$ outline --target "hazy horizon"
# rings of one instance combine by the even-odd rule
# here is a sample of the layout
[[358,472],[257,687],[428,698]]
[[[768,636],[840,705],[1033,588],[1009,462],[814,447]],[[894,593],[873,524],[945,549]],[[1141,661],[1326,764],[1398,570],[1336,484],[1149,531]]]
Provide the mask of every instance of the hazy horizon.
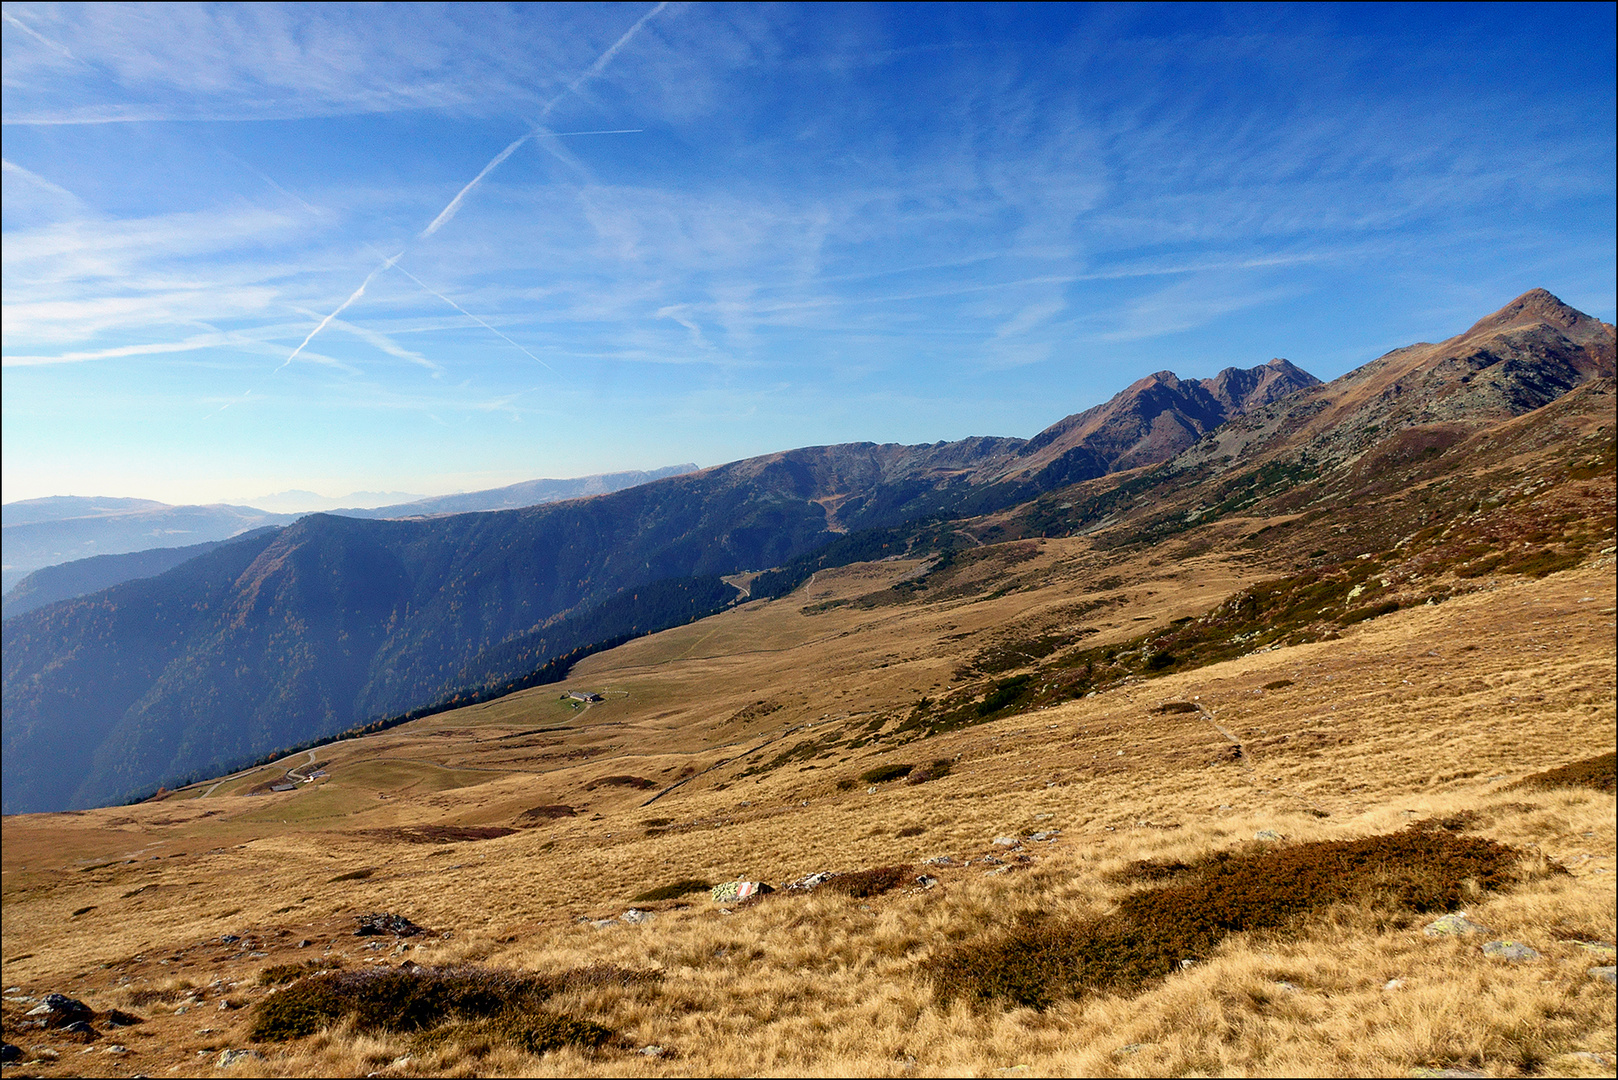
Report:
[[327,6],[59,6],[17,3],[4,16],[3,501],[78,493],[203,505],[291,491],[443,494],[853,441],[920,443],[987,434],[1025,437],[1161,368],[1192,379],[1282,356],[1326,381],[1397,346],[1446,337],[1534,286],[1608,322],[1615,318],[1614,10],[1610,5],[777,7],[669,5],[406,8]]

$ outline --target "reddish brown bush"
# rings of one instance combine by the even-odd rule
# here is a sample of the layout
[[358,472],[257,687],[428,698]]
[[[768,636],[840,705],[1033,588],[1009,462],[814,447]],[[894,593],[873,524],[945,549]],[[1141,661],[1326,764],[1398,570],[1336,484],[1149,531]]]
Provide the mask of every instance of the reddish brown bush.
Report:
[[1455,908],[1470,888],[1498,889],[1507,885],[1519,853],[1493,842],[1443,831],[1411,830],[1349,841],[1325,841],[1280,848],[1220,852],[1190,863],[1147,860],[1129,865],[1114,878],[1125,881],[1168,880],[1168,884],[1127,894],[1113,915],[1083,919],[1022,918],[1009,930],[949,948],[924,965],[941,1001],[963,999],[984,1004],[997,1000],[1038,1009],[1085,991],[1131,991],[1169,975],[1185,960],[1206,957],[1227,935],[1244,931],[1299,932],[1311,913],[1340,902],[1363,901],[1383,910],[1425,912]]
[[1618,753],[1609,752],[1585,759],[1529,776],[1515,784],[1513,788],[1533,788],[1548,789],[1564,787],[1586,787],[1612,794],[1618,791]]
[[892,865],[835,875],[823,883],[823,888],[844,893],[855,898],[866,898],[880,895],[900,885],[910,876],[912,868],[907,865]]

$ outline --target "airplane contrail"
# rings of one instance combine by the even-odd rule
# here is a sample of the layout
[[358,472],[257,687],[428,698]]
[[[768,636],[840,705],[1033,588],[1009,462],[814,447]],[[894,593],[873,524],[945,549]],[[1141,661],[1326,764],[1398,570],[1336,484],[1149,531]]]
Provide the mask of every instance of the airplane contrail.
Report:
[[[540,125],[564,98],[573,93],[589,79],[597,76],[616,55],[636,35],[646,22],[666,8],[668,0],[663,0],[635,23],[584,72],[571,82],[542,108],[539,119],[531,130],[515,140],[494,157],[449,203],[417,237],[425,238],[433,234],[453,217],[466,197],[477,187],[486,176],[501,164],[524,143],[538,135],[547,134]],[[577,134],[604,134],[620,132],[591,132]]]
[[371,272],[356,290],[336,309],[324,318],[306,337],[303,341],[275,371],[277,372],[288,365],[310,342],[313,338],[344,310],[361,297],[370,283],[383,271],[393,266],[405,252],[401,250]]
[[439,298],[461,313],[497,335],[555,374],[556,370],[542,359],[484,320],[473,314],[448,297],[427,285],[403,266],[394,265],[394,269],[404,274],[421,287]]
[[[544,106],[540,115],[540,122],[568,95],[577,91],[584,82],[598,75],[647,22],[668,7],[668,0],[662,0],[638,20],[584,72],[577,77],[560,93]],[[450,202],[419,235],[418,239],[430,236],[451,219],[465,199],[487,175],[501,164],[525,142],[537,136],[550,134],[538,122],[531,130],[511,143],[490,161]],[[339,314],[358,299],[372,280],[381,272],[393,266],[403,254],[403,250],[373,271],[353,294],[331,314],[321,321],[278,368],[277,372],[286,366]],[[548,364],[513,341],[514,345],[548,368]],[[482,324],[508,341],[508,337],[487,324]],[[475,319],[441,294],[435,294]],[[606,134],[610,132],[581,132],[580,134]]]
[[477,175],[460,190],[448,204],[417,237],[425,238],[433,234],[453,217],[468,194],[492,171],[502,163],[525,142],[532,138],[534,133],[529,132],[515,140],[490,161]]

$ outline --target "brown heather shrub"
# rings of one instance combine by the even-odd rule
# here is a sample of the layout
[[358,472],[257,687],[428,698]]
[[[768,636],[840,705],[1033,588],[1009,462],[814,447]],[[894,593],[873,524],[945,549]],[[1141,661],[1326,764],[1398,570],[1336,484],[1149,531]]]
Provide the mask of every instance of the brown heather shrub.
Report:
[[130,1003],[136,1007],[143,1007],[156,1003],[173,1004],[188,996],[190,991],[188,985],[186,988],[172,987],[161,988],[143,987],[129,990],[127,995]]
[[873,784],[883,783],[902,778],[907,776],[917,767],[910,764],[894,763],[871,769],[859,775],[858,779],[862,782]]
[[882,894],[900,885],[911,875],[912,867],[905,865],[890,865],[859,871],[835,875],[823,883],[823,888],[842,893],[855,898],[868,898]]
[[532,1053],[565,1045],[599,1046],[614,1034],[599,1025],[541,1011],[540,1005],[562,990],[655,983],[660,977],[657,972],[642,972],[599,964],[550,977],[467,965],[434,968],[408,965],[398,967],[315,974],[273,993],[257,1006],[250,1035],[254,1041],[279,1041],[306,1036],[346,1019],[361,1033],[433,1031],[433,1038],[441,1041],[460,1036],[482,1037],[497,1036]]
[[540,1054],[570,1046],[597,1048],[612,1040],[616,1033],[604,1026],[563,1014],[545,1012],[531,1013],[508,1012],[493,1018],[486,1018],[467,1023],[448,1024],[420,1034],[413,1040],[413,1048],[418,1052],[437,1050],[453,1043],[475,1047],[483,1047],[502,1041],[528,1053]]
[[705,892],[713,888],[713,883],[699,879],[691,878],[681,880],[640,893],[631,898],[633,902],[650,902],[674,899],[686,895],[699,892]]
[[1474,810],[1466,809],[1441,818],[1427,819],[1411,823],[1408,828],[1415,831],[1459,833],[1474,829],[1485,823],[1482,817]]
[[594,790],[603,786],[618,786],[644,790],[652,788],[657,786],[656,782],[646,778],[630,775],[612,775],[599,778],[587,784],[585,790]]
[[1590,788],[1612,794],[1618,789],[1618,753],[1609,752],[1529,776],[1514,784],[1512,788],[1528,788],[1551,789],[1563,787],[1579,787]]
[[1278,679],[1264,684],[1263,689],[1269,691],[1282,689],[1294,685],[1293,680],[1289,679]]
[[938,759],[926,765],[920,766],[910,771],[906,778],[906,783],[913,785],[925,783],[934,780],[940,779],[950,774],[953,763],[951,759]]
[[1110,872],[1104,875],[1105,880],[1114,884],[1126,885],[1164,882],[1185,875],[1193,869],[1192,865],[1180,861],[1151,858],[1134,861],[1119,869]]
[[1193,713],[1198,711],[1198,707],[1195,703],[1185,702],[1169,702],[1158,705],[1150,710],[1153,714],[1172,714]]
[[342,961],[334,959],[313,959],[299,963],[292,963],[272,965],[261,970],[257,978],[258,986],[275,986],[290,982],[316,971],[336,969],[342,967]]
[[500,826],[472,826],[413,825],[387,828],[356,830],[355,834],[379,840],[419,844],[430,843],[437,844],[494,839],[514,834],[517,830]]
[[563,804],[553,804],[533,807],[524,811],[519,816],[521,820],[532,821],[544,821],[576,816],[576,811],[573,807]]
[[1245,931],[1300,932],[1310,914],[1339,903],[1366,902],[1376,909],[1419,913],[1453,909],[1474,889],[1499,889],[1509,884],[1520,853],[1491,841],[1442,831],[1410,830],[1356,840],[1317,842],[1276,849],[1219,852],[1189,864],[1150,860],[1134,863],[1114,876],[1121,881],[1169,880],[1168,884],[1127,894],[1113,915],[1072,920],[1023,915],[1010,929],[949,948],[923,965],[942,1004],[959,998],[978,1005],[996,1001],[1043,1010],[1055,1002],[1088,991],[1131,992],[1174,972],[1183,960],[1204,958],[1227,936]]

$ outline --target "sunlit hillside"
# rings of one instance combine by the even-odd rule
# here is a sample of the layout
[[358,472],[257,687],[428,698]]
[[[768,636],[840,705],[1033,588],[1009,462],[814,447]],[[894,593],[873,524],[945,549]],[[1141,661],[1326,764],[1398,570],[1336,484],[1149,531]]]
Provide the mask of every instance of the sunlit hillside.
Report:
[[[1405,482],[1315,489],[1331,512],[1242,510],[1196,517],[1207,491],[1174,486],[1088,535],[1036,536],[1039,505],[959,524],[973,542],[947,557],[893,559],[822,570],[794,591],[588,657],[557,683],[310,751],[131,806],[4,819],[5,1038],[35,1075],[1021,1074],[1150,1075],[1193,1073],[1397,1075],[1447,1067],[1490,1075],[1613,1074],[1615,619],[1611,380],[1534,414],[1485,428],[1457,451],[1407,455]],[[93,1035],[34,1026],[53,991],[85,1003]],[[1070,496],[1106,498],[1140,479],[1123,473]],[[774,887],[753,899],[711,889],[738,880]],[[402,916],[361,937],[362,916]]]

